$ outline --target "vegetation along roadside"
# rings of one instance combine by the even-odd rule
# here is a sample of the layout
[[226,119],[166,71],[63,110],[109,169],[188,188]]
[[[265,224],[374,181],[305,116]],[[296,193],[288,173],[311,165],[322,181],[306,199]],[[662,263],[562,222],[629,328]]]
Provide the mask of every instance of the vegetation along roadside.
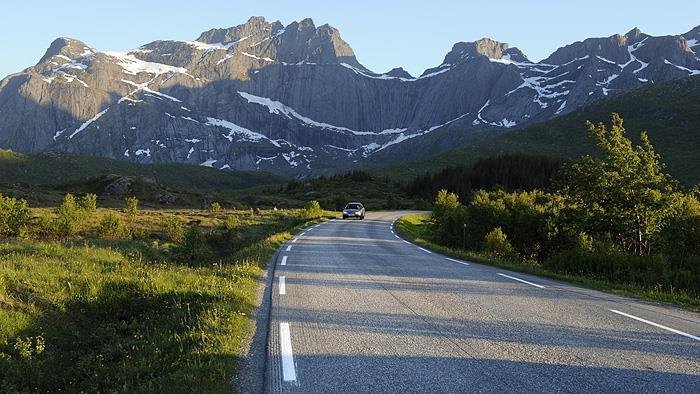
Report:
[[457,257],[495,265],[514,270],[561,279],[612,292],[672,303],[696,310],[700,309],[700,205],[697,187],[685,188],[664,172],[664,166],[643,132],[640,137],[640,143],[636,145],[626,137],[622,119],[613,113],[611,127],[588,123],[589,133],[596,139],[601,158],[587,156],[564,165],[556,178],[552,191],[535,190],[522,192],[490,191],[480,190],[471,194],[465,203],[461,203],[457,194],[442,189],[437,195],[431,216],[417,215],[406,217],[397,223],[398,232],[417,243]]

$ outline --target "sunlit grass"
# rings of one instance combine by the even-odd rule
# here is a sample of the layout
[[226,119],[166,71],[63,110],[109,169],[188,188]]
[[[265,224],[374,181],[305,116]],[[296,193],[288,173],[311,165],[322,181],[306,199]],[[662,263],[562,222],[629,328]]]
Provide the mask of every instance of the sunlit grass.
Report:
[[[94,226],[108,213],[122,217],[123,213],[100,208],[88,221],[78,236],[65,242],[11,240],[0,243],[0,392],[25,391],[55,392],[62,391],[100,392],[104,391],[171,392],[230,392],[229,380],[235,372],[237,358],[242,341],[250,327],[259,277],[274,251],[300,228],[313,221],[294,211],[265,211],[256,215],[241,211],[214,213],[203,211],[143,211],[132,225],[140,239],[98,240],[91,238]],[[216,228],[226,216],[238,216],[238,231],[244,235],[235,250],[201,266],[191,266],[173,261],[169,253],[170,244],[161,228],[161,219],[172,216],[208,231]],[[37,216],[46,212],[35,210]]]

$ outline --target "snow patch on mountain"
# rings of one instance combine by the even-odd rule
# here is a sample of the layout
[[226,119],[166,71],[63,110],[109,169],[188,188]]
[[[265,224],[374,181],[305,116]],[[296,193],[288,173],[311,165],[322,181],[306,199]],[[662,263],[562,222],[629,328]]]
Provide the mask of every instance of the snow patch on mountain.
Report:
[[70,134],[68,138],[71,139],[77,134],[84,130],[89,126],[96,121],[106,113],[110,108],[111,107],[107,107],[107,108],[97,114],[92,118],[86,121],[71,134]]
[[232,143],[235,135],[241,137],[239,141],[243,140],[248,141],[258,142],[263,140],[268,141],[273,145],[277,147],[280,147],[279,143],[271,139],[260,133],[255,132],[226,120],[216,119],[217,118],[207,117],[206,125],[224,128],[229,130],[229,134],[221,134]]
[[178,73],[187,74],[188,72],[186,68],[173,66],[165,64],[145,61],[137,58],[129,53],[119,52],[111,52],[101,52],[106,55],[116,59],[117,63],[123,68],[125,73],[133,75],[137,75],[140,73],[145,73],[159,75],[167,73]]

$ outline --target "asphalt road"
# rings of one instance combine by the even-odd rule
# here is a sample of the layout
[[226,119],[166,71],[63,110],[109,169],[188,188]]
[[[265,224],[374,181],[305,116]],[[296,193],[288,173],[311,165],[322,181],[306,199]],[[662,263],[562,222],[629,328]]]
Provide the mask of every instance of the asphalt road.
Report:
[[471,263],[453,261],[402,240],[392,232],[392,222],[407,212],[368,212],[366,220],[334,220],[308,229],[282,247],[276,260],[272,290],[269,337],[265,385],[269,392],[599,392],[700,392],[700,314],[611,295],[547,279]]

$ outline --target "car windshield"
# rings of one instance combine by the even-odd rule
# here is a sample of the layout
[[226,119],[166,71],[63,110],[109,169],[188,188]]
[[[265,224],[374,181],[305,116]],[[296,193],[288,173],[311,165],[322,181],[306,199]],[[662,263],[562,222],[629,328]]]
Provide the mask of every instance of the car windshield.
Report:
[[361,209],[361,205],[359,204],[348,204],[345,209],[354,209],[358,210]]

